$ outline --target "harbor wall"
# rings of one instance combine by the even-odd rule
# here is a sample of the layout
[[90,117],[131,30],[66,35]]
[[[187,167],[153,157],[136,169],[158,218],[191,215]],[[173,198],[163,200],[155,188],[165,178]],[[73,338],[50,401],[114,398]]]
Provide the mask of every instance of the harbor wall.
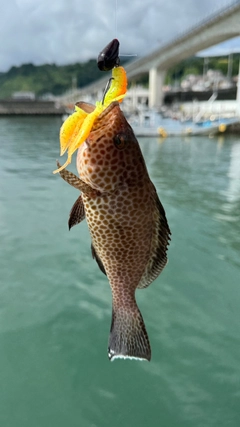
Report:
[[0,115],[41,115],[63,115],[66,111],[64,107],[58,104],[54,101],[29,100],[12,99],[10,100],[0,100]]

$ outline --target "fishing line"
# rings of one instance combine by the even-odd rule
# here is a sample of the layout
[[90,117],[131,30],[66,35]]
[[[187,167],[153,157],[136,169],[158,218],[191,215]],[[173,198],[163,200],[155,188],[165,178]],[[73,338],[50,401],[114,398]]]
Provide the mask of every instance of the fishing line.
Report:
[[118,30],[117,25],[117,20],[118,4],[118,0],[115,0],[115,38],[117,38],[117,34]]
[[121,54],[118,56],[125,57],[136,57],[139,55],[137,54]]
[[[118,0],[115,0],[115,38],[117,38],[118,28]],[[137,54],[123,54],[125,53],[118,55],[121,57],[136,57],[139,55]]]

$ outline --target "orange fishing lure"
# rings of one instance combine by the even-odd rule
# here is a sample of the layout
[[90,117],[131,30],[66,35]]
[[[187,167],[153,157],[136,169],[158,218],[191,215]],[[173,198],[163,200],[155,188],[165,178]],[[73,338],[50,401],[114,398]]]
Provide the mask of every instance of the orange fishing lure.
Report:
[[60,130],[60,155],[63,155],[68,149],[68,157],[63,166],[53,172],[54,174],[59,172],[67,167],[67,165],[71,163],[71,159],[73,154],[88,137],[96,119],[112,102],[117,101],[121,103],[127,92],[127,77],[125,69],[121,66],[113,67],[112,73],[111,84],[104,97],[103,102],[97,101],[95,105],[95,109],[89,113],[85,111],[77,106],[75,106],[75,112],[65,120]]

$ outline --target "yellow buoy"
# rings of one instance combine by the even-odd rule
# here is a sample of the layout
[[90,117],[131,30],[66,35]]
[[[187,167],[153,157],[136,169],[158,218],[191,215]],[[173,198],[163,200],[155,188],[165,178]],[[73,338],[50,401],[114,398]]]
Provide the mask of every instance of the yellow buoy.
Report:
[[158,130],[158,134],[164,138],[168,136],[167,132],[166,131],[163,127],[159,127]]
[[225,124],[220,124],[219,127],[219,132],[223,133],[224,132],[225,132],[227,127],[226,126]]

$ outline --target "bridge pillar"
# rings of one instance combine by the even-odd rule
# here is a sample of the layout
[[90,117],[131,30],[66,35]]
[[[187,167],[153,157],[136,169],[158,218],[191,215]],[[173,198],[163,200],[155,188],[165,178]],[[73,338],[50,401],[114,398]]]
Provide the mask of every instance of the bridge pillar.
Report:
[[165,70],[160,70],[156,68],[152,68],[149,72],[149,107],[152,108],[158,108],[162,105],[163,101],[163,92],[162,88],[164,83],[166,72]]

